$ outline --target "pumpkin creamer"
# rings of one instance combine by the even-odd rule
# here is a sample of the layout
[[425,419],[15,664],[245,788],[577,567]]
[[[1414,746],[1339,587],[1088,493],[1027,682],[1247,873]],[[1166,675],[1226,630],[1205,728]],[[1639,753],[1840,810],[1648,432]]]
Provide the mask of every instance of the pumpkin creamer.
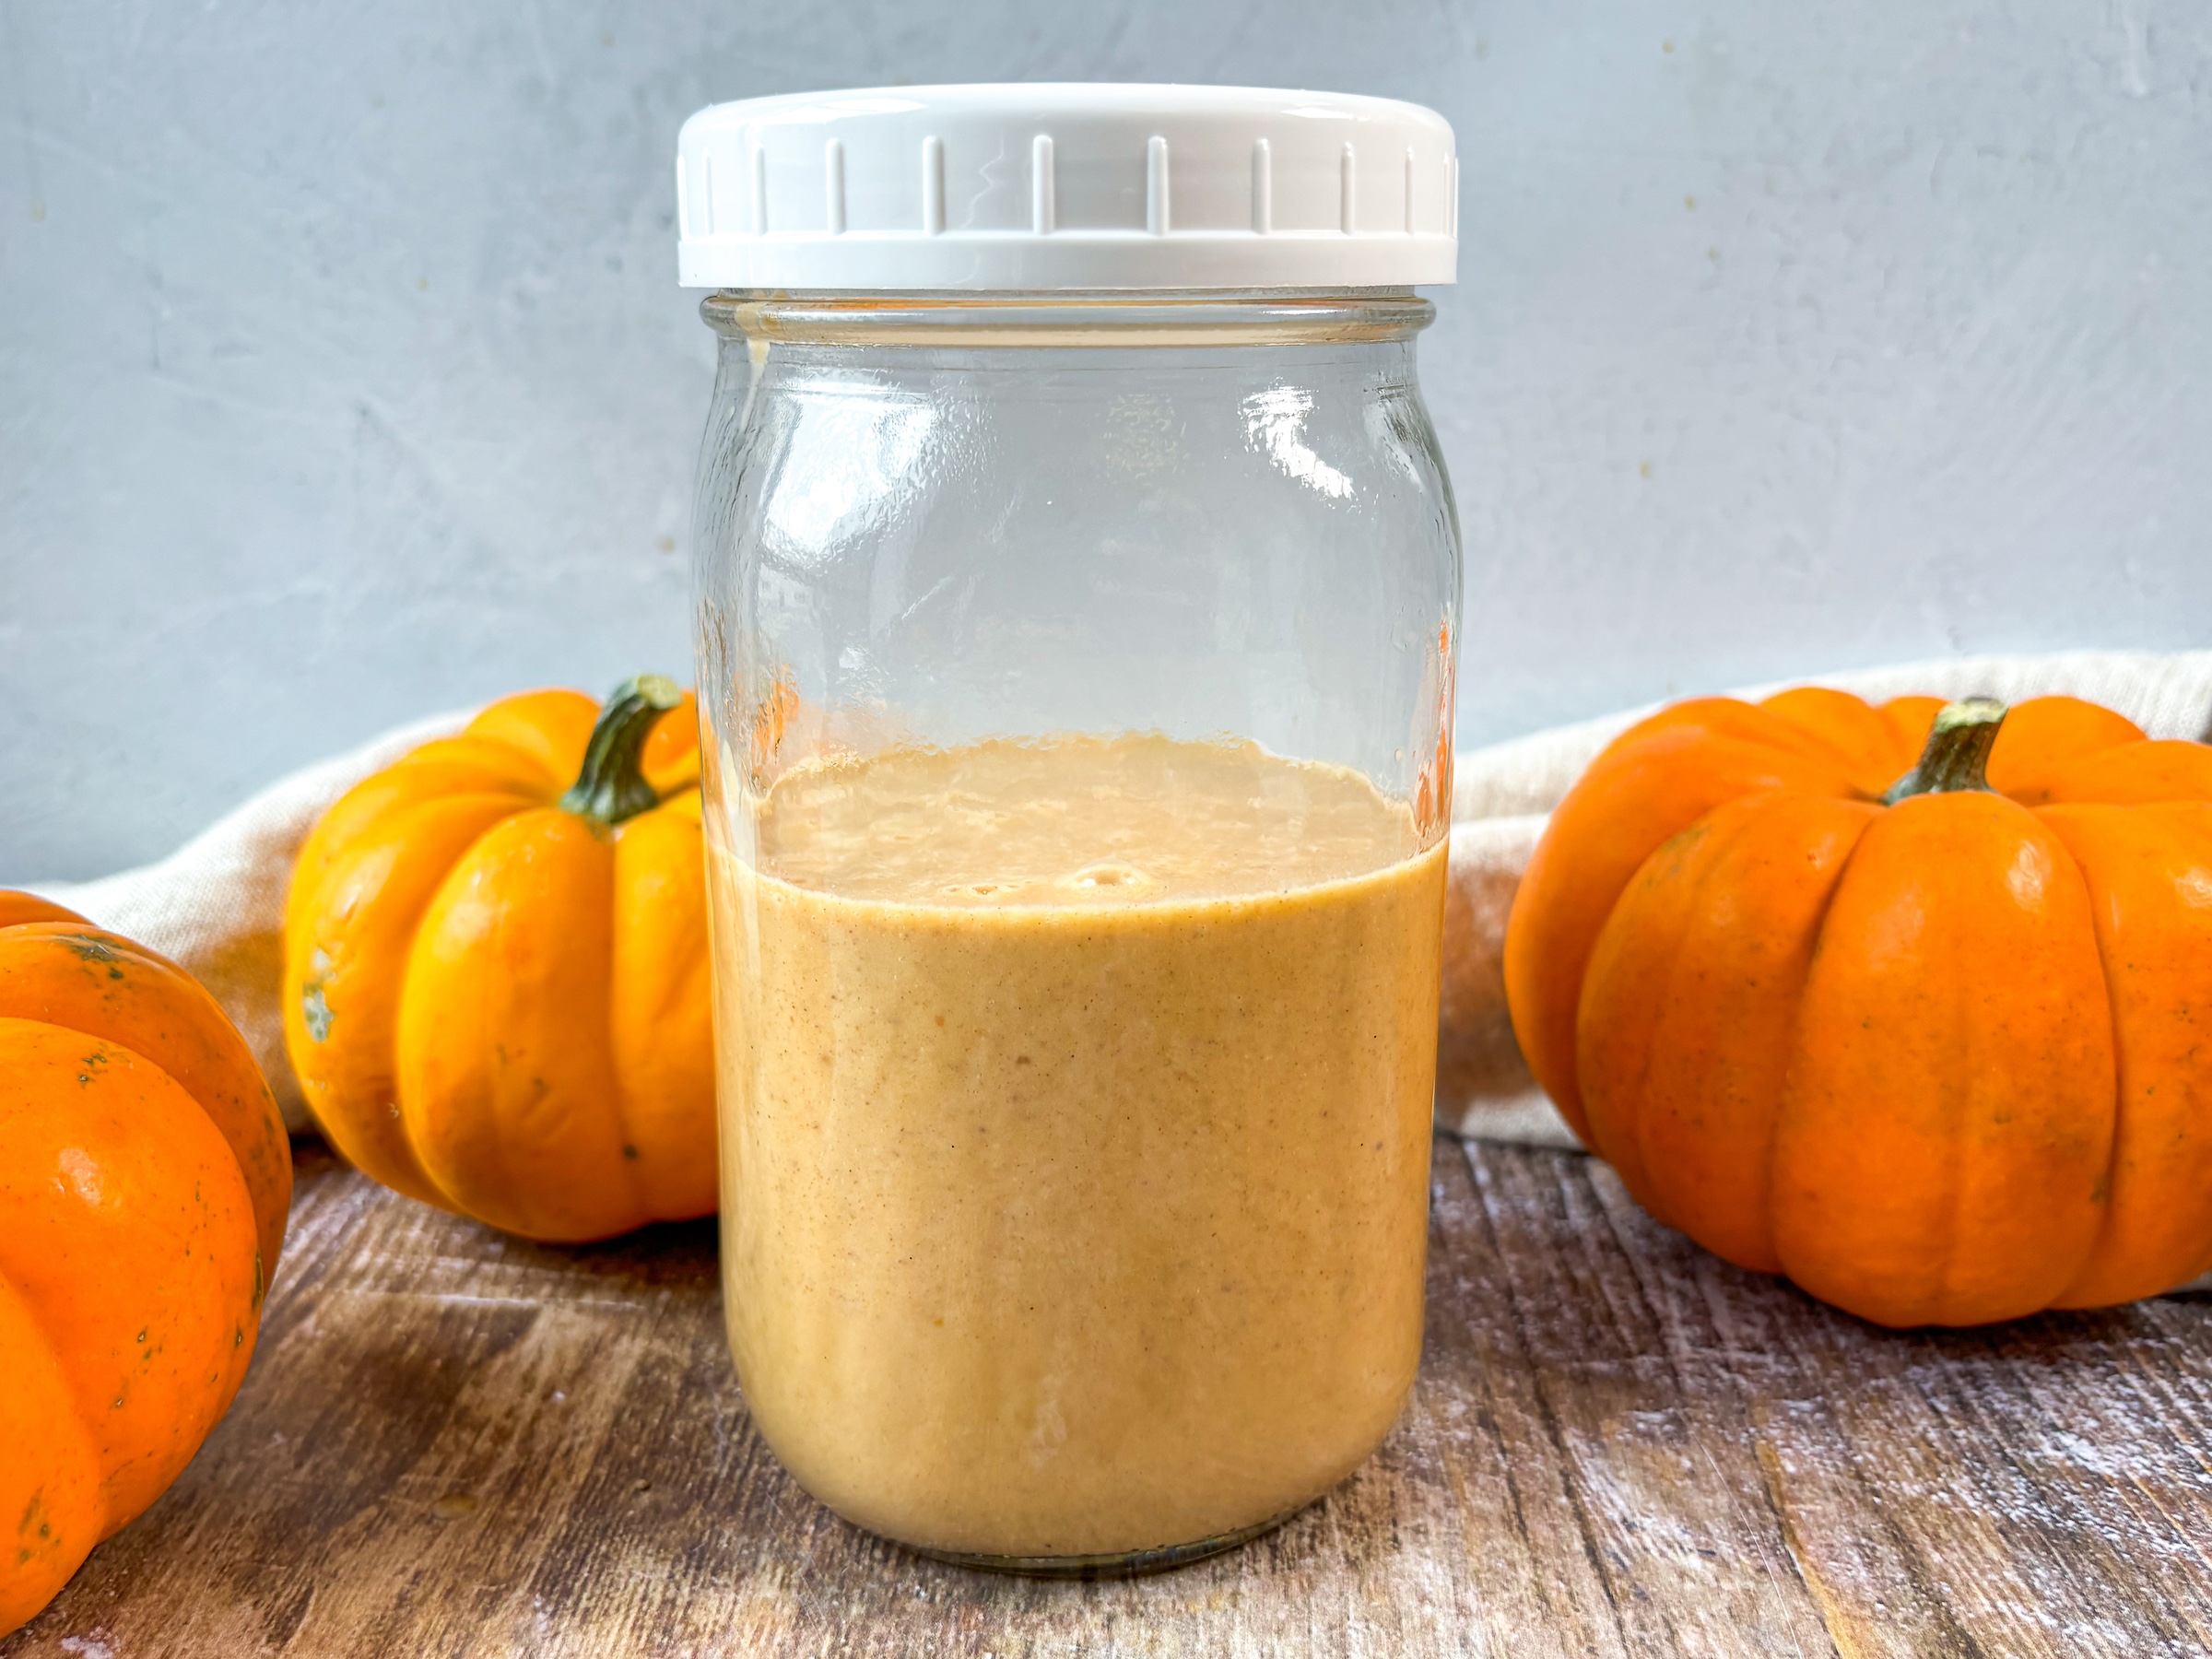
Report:
[[1445,849],[1357,771],[1272,757],[1255,745],[1135,735],[1003,741],[799,764],[721,826],[711,877],[716,934],[725,1312],[748,1407],[767,1440],[809,1490],[860,1525],[937,1552],[1014,1563],[1179,1553],[1260,1528],[1321,1494],[1365,1459],[1397,1414],[1418,1361]]

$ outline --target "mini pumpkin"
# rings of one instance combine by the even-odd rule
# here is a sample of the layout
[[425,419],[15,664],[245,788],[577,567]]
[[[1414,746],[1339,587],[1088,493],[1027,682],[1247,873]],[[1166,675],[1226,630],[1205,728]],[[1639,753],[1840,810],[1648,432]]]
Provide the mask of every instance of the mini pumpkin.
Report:
[[168,959],[26,893],[0,892],[0,1634],[36,1615],[76,1570],[93,1546],[136,1517],[171,1484],[230,1404],[253,1353],[265,1287],[282,1242],[292,1185],[289,1148],[279,1112],[245,1041],[205,989]]
[[1807,688],[1755,704],[1706,698],[1663,710],[1611,744],[1559,806],[1526,873],[1508,928],[1504,967],[1515,1031],[1530,1065],[1578,1134],[1652,1213],[1734,1263],[1789,1277],[1814,1295],[1886,1325],[1966,1324],[2153,1295],[2212,1268],[2212,746],[2150,739],[2118,714],[2076,699],[1872,705],[1840,692]]
[[580,1242],[715,1208],[713,1077],[695,705],[664,677],[646,676],[619,687],[603,709],[577,691],[526,692],[491,704],[457,736],[427,744],[341,797],[300,851],[287,903],[284,1000],[288,1051],[312,1113],[335,1147],[366,1174],[406,1194],[534,1239]]

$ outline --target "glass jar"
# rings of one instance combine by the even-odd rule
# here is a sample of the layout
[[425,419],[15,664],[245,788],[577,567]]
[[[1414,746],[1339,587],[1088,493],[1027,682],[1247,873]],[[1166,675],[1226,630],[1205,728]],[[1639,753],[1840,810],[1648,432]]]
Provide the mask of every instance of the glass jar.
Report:
[[[1097,1572],[1172,1564],[1251,1536],[1324,1493],[1369,1455],[1398,1414],[1418,1365],[1460,564],[1454,509],[1413,364],[1430,303],[1388,282],[1343,287],[797,292],[758,282],[704,301],[722,352],[693,525],[723,1154],[723,1262],[729,1338],[755,1424],[805,1487],[860,1525],[945,1558],[1019,1571]],[[1020,88],[1092,100],[1132,88]]]

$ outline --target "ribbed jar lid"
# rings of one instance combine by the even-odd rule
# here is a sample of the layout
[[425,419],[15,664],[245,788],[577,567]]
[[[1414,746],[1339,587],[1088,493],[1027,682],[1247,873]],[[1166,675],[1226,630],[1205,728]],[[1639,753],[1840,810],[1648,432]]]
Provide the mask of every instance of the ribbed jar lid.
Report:
[[1458,169],[1451,126],[1431,110],[1406,102],[1347,94],[1205,86],[1042,83],[881,88],[778,96],[709,106],[686,121],[677,149],[679,280],[686,287],[813,291],[1028,290],[1410,287],[1455,281]]

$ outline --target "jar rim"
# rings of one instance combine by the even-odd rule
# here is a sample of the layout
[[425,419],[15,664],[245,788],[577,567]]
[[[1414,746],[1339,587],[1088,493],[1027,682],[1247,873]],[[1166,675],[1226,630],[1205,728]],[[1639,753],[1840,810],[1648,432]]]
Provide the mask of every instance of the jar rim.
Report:
[[952,291],[936,292],[719,290],[701,300],[700,316],[716,333],[754,342],[820,345],[1077,348],[1361,343],[1409,339],[1433,321],[1435,307],[1408,288],[1271,288],[1241,290]]

